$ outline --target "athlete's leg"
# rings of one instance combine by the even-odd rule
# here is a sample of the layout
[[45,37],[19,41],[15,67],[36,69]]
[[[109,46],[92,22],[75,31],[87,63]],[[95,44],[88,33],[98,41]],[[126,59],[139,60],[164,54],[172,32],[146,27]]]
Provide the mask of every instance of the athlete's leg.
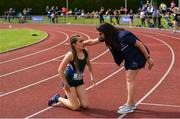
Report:
[[175,19],[173,22],[174,24],[174,32],[176,32],[177,27],[177,23]]
[[64,105],[69,108],[73,110],[78,110],[80,106],[79,100],[77,94],[75,87],[71,87],[70,90],[70,92],[65,91],[66,95],[67,95],[68,99],[66,99],[62,97],[61,96],[58,100]]
[[126,70],[125,72],[126,74],[127,88],[128,95],[126,104],[129,105],[133,105],[135,102],[134,98],[135,94],[136,83],[135,82],[135,78],[139,71],[140,70]]
[[77,87],[76,86],[77,95],[78,95],[81,106],[81,107],[86,108],[88,108],[88,104],[89,100],[88,102],[88,97],[87,93],[85,89],[85,85],[83,85],[85,84],[81,85]]

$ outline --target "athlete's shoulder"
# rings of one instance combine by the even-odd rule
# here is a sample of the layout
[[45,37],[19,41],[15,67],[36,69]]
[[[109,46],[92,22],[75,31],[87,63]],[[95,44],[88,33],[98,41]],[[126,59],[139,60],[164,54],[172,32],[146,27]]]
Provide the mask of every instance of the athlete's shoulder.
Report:
[[72,51],[68,51],[65,56],[65,58],[71,60],[72,62],[73,58],[73,54]]

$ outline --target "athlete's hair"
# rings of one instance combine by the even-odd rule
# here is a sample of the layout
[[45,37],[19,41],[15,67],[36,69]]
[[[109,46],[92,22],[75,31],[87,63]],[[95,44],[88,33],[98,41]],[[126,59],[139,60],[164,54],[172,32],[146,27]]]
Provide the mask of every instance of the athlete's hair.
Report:
[[107,47],[113,47],[118,48],[117,40],[118,30],[121,30],[119,29],[118,29],[112,25],[108,23],[103,23],[99,25],[96,27],[97,30],[104,33],[105,39],[104,40]]
[[79,72],[79,67],[78,69],[79,63],[77,53],[75,48],[73,44],[77,44],[76,43],[79,37],[80,39],[81,36],[77,34],[72,34],[74,35],[71,35],[69,39],[71,46],[71,50],[73,54],[73,58],[75,67],[77,71],[78,74]]

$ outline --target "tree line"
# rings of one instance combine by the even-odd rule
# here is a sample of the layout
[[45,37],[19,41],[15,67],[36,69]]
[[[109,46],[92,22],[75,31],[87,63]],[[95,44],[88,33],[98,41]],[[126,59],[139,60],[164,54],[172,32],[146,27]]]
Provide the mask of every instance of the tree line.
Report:
[[[61,9],[64,5],[66,8],[66,0],[0,0],[0,15],[3,15],[4,11],[8,10],[11,8],[13,8],[17,10],[17,11],[21,11],[25,8],[32,8],[32,14],[37,15],[39,15],[46,14],[45,9],[47,5],[52,6],[57,6]],[[113,9],[119,9],[122,5],[124,8],[125,2],[124,4],[125,0],[68,0],[68,7],[69,9],[80,8],[85,10],[85,12],[87,12],[95,10],[100,10],[101,5],[102,6],[106,9],[112,8]],[[140,1],[144,2],[145,4],[146,0],[126,0],[128,1],[127,8],[134,10],[132,11],[137,11],[141,3]],[[159,4],[162,2],[163,2],[168,5],[170,5],[171,1],[172,0],[157,0],[157,4]],[[177,6],[178,4],[178,0],[174,0],[176,4]]]

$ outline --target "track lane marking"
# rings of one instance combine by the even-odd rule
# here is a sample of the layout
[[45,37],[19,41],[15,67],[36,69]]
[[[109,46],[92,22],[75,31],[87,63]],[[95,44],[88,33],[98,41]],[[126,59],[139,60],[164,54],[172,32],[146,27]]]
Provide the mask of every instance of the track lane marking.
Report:
[[46,64],[50,62],[58,60],[58,59],[63,57],[66,55],[61,55],[61,56],[48,60],[34,65],[24,68],[17,70],[16,70],[12,72],[6,73],[2,75],[0,75],[0,78],[14,74],[20,72],[33,68],[38,66]]
[[[41,83],[49,80],[59,76],[59,74],[55,74],[57,75],[54,75],[45,79],[42,80],[35,83],[33,83],[29,85],[25,86],[21,88],[19,88],[15,90],[5,93],[1,95],[0,94],[0,98],[4,96],[6,96],[10,94],[15,93],[17,92],[25,89],[33,86]],[[107,48],[104,52],[92,59],[91,60],[91,61],[95,60],[103,55],[109,51]]]
[[[121,68],[114,72],[108,76],[101,80],[96,83],[95,82],[95,86],[92,85],[86,88],[86,92],[87,91],[92,88],[94,87],[95,89],[95,87],[108,79],[122,70],[124,67],[121,67]],[[41,110],[26,117],[24,118],[27,119],[32,118],[33,117],[48,110],[54,107],[51,107],[53,106],[49,107],[48,107]]]
[[[13,71],[14,72],[11,72],[0,75],[0,78],[11,75],[16,73],[30,69],[35,67],[38,66],[48,63],[55,60],[56,62],[57,60],[57,59],[62,57],[65,55],[60,55],[62,56],[58,57],[48,60],[44,62],[38,63],[40,64],[32,65],[28,67]],[[69,37],[66,33],[62,32],[63,33],[67,36],[65,40],[59,44],[58,44],[52,47],[54,48],[64,43],[68,40]],[[86,34],[81,32],[77,32],[78,33],[82,34],[88,38],[89,39],[90,39],[89,35]],[[70,31],[72,30],[66,30],[68,31],[75,32],[77,31],[72,31],[74,30]],[[39,54],[35,52],[34,54],[33,52],[33,56],[35,54]],[[28,55],[25,56],[31,56],[32,54]],[[47,50],[46,48],[45,51]],[[21,56],[20,59],[22,58]],[[61,32],[60,30],[59,32]]]
[[[52,49],[62,44],[62,42],[59,44],[57,44],[46,49],[33,53],[26,55],[20,57],[14,58],[13,59],[0,62],[0,64],[2,64],[17,60],[28,57],[33,55],[38,54],[45,51]],[[63,43],[67,41],[69,37],[65,32],[59,31],[55,31],[53,32],[58,32],[63,34],[66,35],[66,39],[67,40],[63,41]],[[89,39],[91,38],[86,34],[82,32],[77,31],[77,34],[78,33],[82,34],[88,38]],[[64,31],[76,32],[76,31],[70,30],[66,30]],[[65,29],[60,29],[63,30]]]
[[155,106],[165,107],[169,107],[180,108],[180,105],[174,105],[164,104],[152,103],[140,103],[140,105],[144,105]]
[[32,53],[27,55],[22,56],[8,60],[4,61],[1,61],[0,64],[2,64],[10,62],[24,58],[38,54],[52,49],[58,47],[58,46],[63,44],[63,43],[67,42],[69,37],[66,33],[59,31],[54,31],[57,32],[61,33],[65,35],[66,35],[66,39],[62,42],[60,42],[60,43],[45,49],[41,50],[37,52]]

